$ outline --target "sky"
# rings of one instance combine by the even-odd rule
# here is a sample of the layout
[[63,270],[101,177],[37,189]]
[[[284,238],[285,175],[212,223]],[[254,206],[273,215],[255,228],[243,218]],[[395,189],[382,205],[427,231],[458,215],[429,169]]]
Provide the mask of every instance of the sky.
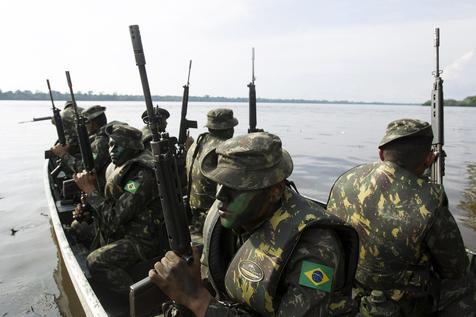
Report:
[[143,43],[151,92],[155,95],[181,95],[186,80],[189,60],[193,60],[189,95],[204,96],[247,97],[247,84],[251,79],[251,47],[256,49],[255,69],[257,96],[264,98],[290,98],[418,103],[429,99],[433,80],[432,75],[435,65],[434,28],[440,27],[440,66],[443,72],[445,98],[462,99],[476,93],[476,0],[449,1],[445,0],[363,0],[359,1],[283,0],[136,0],[132,1],[118,0],[1,0],[0,5],[0,26],[3,31],[0,55],[0,87],[1,91],[16,90],[46,91],[46,78],[50,79],[53,90],[68,92],[65,70],[70,70],[74,91],[128,94],[142,94],[139,72],[135,64],[128,27],[132,24],[139,25]]

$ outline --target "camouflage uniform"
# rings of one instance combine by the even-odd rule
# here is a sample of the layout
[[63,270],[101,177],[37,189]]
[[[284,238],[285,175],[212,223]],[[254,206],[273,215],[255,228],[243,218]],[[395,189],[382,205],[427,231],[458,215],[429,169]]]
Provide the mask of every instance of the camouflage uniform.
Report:
[[[212,300],[205,316],[323,316],[349,314],[352,308],[351,287],[357,260],[357,235],[354,230],[332,215],[328,215],[322,207],[290,189],[286,188],[281,199],[281,205],[276,211],[253,230],[238,237],[230,230],[220,225],[217,200],[211,208],[206,219],[204,234],[205,247],[202,259],[203,269],[217,293],[217,298]],[[262,132],[233,138],[221,144],[216,150],[218,161],[213,151],[206,155],[201,164],[202,173],[216,182],[237,190],[255,190],[272,186],[286,179],[292,172],[292,161],[288,153],[281,148],[281,142],[277,136]]]
[[207,126],[212,132],[208,133],[204,133],[200,135],[187,152],[186,168],[188,177],[188,191],[189,203],[192,214],[192,222],[191,231],[200,234],[202,233],[204,220],[208,210],[215,200],[216,188],[216,183],[207,178],[201,173],[200,168],[201,161],[204,156],[233,135],[227,137],[213,132],[215,130],[227,130],[232,128],[238,124],[238,120],[233,117],[233,111],[229,109],[220,109],[210,110],[207,115]]
[[[149,123],[147,110],[145,111],[144,111],[141,117],[145,125],[142,129],[142,141],[146,149],[150,150],[150,143],[152,139],[152,134],[148,125],[148,123]],[[170,117],[170,113],[165,109],[157,106],[154,108],[155,114],[159,119],[166,120]]]
[[[65,154],[61,159],[64,164],[75,172],[79,172],[83,170],[83,167],[76,129],[75,120],[75,113],[73,108],[73,104],[71,101],[67,101],[61,114],[66,141],[66,144],[69,145],[68,153]],[[77,106],[78,113],[82,113],[83,108]]]
[[158,237],[163,230],[161,208],[153,166],[153,159],[149,151],[144,151],[139,130],[125,125],[108,125],[106,132],[109,137],[122,146],[136,151],[136,155],[120,166],[116,166],[112,163],[108,166],[106,174],[107,180],[104,195],[96,191],[88,195],[87,202],[101,215],[99,225],[103,240],[102,247],[92,252],[87,258],[88,266],[94,279],[102,283],[112,290],[119,293],[127,293],[129,286],[133,281],[125,269],[143,260],[152,258],[160,253],[161,249]]
[[[89,135],[89,139],[91,146],[91,151],[93,155],[94,161],[94,166],[96,173],[100,192],[104,189],[105,183],[106,182],[105,177],[106,169],[111,161],[109,154],[109,144],[108,146],[109,138],[105,133],[105,129],[107,125],[103,125],[96,133]],[[106,108],[98,105],[95,105],[88,108],[82,112],[82,115],[89,121],[94,119],[105,112]],[[64,157],[68,159],[68,163],[69,162],[75,166],[79,166],[81,163],[75,161],[82,159],[66,154]]]
[[[339,177],[331,190],[327,210],[350,224],[357,230],[360,240],[360,253],[356,279],[359,290],[368,295],[371,290],[382,290],[390,298],[397,302],[403,315],[425,315],[435,309],[433,302],[439,299],[439,287],[446,289],[443,296],[451,295],[451,289],[444,285],[453,283],[463,293],[469,289],[469,282],[464,280],[468,263],[461,235],[455,221],[448,208],[448,201],[442,186],[430,183],[428,179],[418,176],[390,161],[382,161],[356,167]],[[430,124],[416,120],[406,119],[391,122],[379,147],[381,147],[397,139],[410,136],[423,135],[432,136]],[[449,300],[441,298],[440,303]]]

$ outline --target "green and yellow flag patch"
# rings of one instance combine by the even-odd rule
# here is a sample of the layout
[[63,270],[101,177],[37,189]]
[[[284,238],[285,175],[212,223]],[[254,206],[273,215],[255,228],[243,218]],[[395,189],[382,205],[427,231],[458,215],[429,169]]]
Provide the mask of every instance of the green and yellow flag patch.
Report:
[[333,278],[333,269],[327,266],[308,261],[303,261],[302,263],[300,276],[299,279],[299,284],[307,287],[321,290],[325,292],[330,292],[331,290]]
[[139,188],[140,184],[139,182],[132,180],[128,180],[123,189],[128,192],[135,194]]

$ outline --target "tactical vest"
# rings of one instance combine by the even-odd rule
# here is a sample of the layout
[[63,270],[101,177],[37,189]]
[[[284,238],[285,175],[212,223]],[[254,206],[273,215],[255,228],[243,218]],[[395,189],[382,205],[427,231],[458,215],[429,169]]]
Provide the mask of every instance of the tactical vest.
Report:
[[203,176],[200,170],[201,161],[205,155],[214,149],[220,144],[225,141],[225,139],[214,136],[209,133],[203,133],[197,138],[197,142],[192,145],[187,154],[187,167],[189,187],[188,191],[189,193],[189,204],[192,209],[204,210],[208,210],[215,200],[216,188],[216,183]]
[[216,201],[211,207],[205,223],[204,234],[204,253],[202,259],[202,264],[208,267],[208,277],[220,299],[230,299],[235,302],[247,305],[257,312],[264,315],[275,315],[281,301],[277,296],[277,289],[286,266],[293,253],[303,231],[313,226],[334,230],[340,238],[345,250],[347,266],[345,284],[341,290],[345,293],[350,294],[358,253],[358,240],[357,233],[351,228],[334,216],[325,214],[316,204],[287,188],[285,192],[282,206],[247,239],[233,256],[230,241],[231,230],[224,229],[220,224]]
[[[401,291],[411,292],[415,295],[428,293],[430,287],[430,266],[431,256],[427,250],[423,247],[425,235],[433,220],[434,211],[443,204],[444,194],[441,186],[433,184],[427,180],[416,176],[408,171],[391,162],[379,162],[375,163],[359,166],[347,172],[337,180],[332,190],[327,209],[351,224],[359,234],[361,248],[358,268],[356,274],[356,279],[363,287],[369,291],[373,289],[389,291],[393,294],[401,294]],[[395,295],[394,299],[400,299]]]

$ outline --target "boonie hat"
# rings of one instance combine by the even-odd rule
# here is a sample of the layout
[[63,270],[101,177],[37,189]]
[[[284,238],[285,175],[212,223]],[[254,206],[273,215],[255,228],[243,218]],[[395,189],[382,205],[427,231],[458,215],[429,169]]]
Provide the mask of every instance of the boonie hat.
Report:
[[[170,113],[165,109],[157,106],[154,109],[155,115],[159,117],[159,118],[163,118],[167,119],[170,117]],[[141,117],[144,123],[147,124],[149,123],[147,110],[145,110],[142,115]]]
[[83,111],[82,113],[87,120],[92,120],[94,119],[105,112],[106,108],[106,107],[98,105],[93,105],[95,106],[92,106]]
[[223,108],[219,108],[211,110],[207,113],[207,124],[204,126],[210,129],[223,130],[232,128],[238,124],[238,120],[233,116],[233,112],[231,109]]
[[389,123],[386,129],[385,134],[379,145],[379,148],[391,142],[401,138],[412,136],[427,136],[433,138],[433,134],[431,126],[428,122],[421,121],[416,119],[399,119]]
[[113,140],[118,144],[126,148],[136,150],[143,150],[144,148],[141,140],[142,136],[142,132],[135,128],[128,125],[120,124],[111,124],[113,125],[108,125],[105,129],[106,134]]
[[206,154],[201,163],[201,171],[203,175],[215,182],[237,190],[255,190],[265,188],[276,184],[285,179],[292,173],[293,167],[293,162],[288,152],[283,149],[281,141],[278,136],[265,132],[258,132],[235,137],[224,142],[217,147]]

